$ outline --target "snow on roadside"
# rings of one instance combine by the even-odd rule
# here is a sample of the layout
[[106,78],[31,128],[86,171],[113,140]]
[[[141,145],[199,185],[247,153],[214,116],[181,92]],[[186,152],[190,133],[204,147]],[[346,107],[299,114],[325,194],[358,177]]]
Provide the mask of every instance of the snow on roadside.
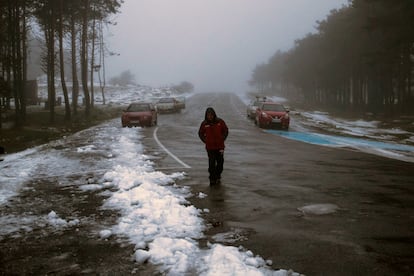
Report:
[[0,216],[0,225],[3,227],[0,227],[0,242],[6,235],[15,238],[22,237],[27,233],[31,232],[36,228],[44,228],[49,227],[55,230],[64,230],[72,227],[76,227],[80,224],[80,220],[76,218],[71,220],[67,220],[60,217],[55,211],[51,210],[47,215],[40,216],[34,215],[28,213],[18,216],[12,214]]
[[[8,155],[6,159],[0,163],[1,168],[0,179],[0,205],[1,205],[7,202],[9,198],[15,196],[22,187],[25,180],[29,179],[30,174],[34,170],[33,161],[35,162],[37,161],[27,157],[29,157],[33,155],[37,152],[36,148],[32,148],[23,151],[12,155]],[[9,170],[10,167],[13,170]]]
[[134,258],[137,263],[149,262],[157,266],[161,272],[170,275],[182,275],[188,273],[200,275],[300,275],[292,271],[282,270],[272,270],[270,266],[272,262],[264,259],[241,247],[225,246],[217,243],[211,244],[206,248],[200,248],[198,240],[204,236],[203,232],[206,227],[201,215],[209,210],[200,210],[191,205],[186,198],[192,195],[187,187],[180,187],[175,184],[176,180],[185,177],[184,173],[165,174],[154,170],[151,162],[148,157],[142,154],[142,146],[137,141],[140,137],[139,129],[122,129],[121,134],[118,141],[114,141],[113,148],[118,154],[116,158],[120,160],[110,171],[106,172],[102,180],[104,186],[112,186],[115,190],[105,202],[102,208],[118,210],[121,214],[117,224],[111,228],[100,231],[100,238],[108,238],[113,235],[127,237],[135,246]]

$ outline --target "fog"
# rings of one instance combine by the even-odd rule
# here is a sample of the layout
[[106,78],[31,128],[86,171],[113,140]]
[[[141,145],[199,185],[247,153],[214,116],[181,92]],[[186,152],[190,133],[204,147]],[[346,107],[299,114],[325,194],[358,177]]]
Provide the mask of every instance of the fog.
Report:
[[107,77],[115,76],[128,69],[135,75],[136,83],[158,87],[179,83],[184,80],[194,84],[196,91],[218,91],[245,92],[248,88],[248,81],[255,66],[266,61],[278,50],[285,51],[293,47],[295,39],[303,38],[307,33],[316,32],[316,21],[325,19],[332,9],[340,8],[348,3],[348,0],[163,0],[125,0],[120,13],[113,19],[118,23],[114,26],[110,26],[107,44],[108,49],[118,54],[107,58],[106,63]]

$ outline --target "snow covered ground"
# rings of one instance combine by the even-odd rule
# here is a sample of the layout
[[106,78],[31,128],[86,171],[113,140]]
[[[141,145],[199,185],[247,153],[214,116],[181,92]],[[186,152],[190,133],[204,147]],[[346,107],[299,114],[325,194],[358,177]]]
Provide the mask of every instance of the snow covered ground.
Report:
[[[65,175],[83,172],[86,166],[91,172],[99,172],[103,176],[98,179],[91,178],[85,183],[75,183],[83,192],[98,191],[108,197],[101,208],[117,210],[122,214],[116,225],[99,229],[96,239],[107,239],[118,236],[127,237],[135,246],[134,258],[137,263],[150,262],[169,275],[181,275],[187,273],[199,275],[300,275],[290,270],[274,270],[270,268],[273,260],[266,260],[246,248],[222,245],[220,241],[209,243],[207,247],[201,247],[198,242],[207,226],[202,218],[202,214],[210,210],[200,210],[189,204],[187,198],[192,195],[189,188],[176,185],[176,180],[186,177],[185,173],[179,172],[168,174],[155,170],[150,157],[143,154],[143,148],[140,142],[142,136],[140,128],[119,128],[119,120],[114,120],[109,124],[101,125],[51,143],[6,156],[5,160],[0,163],[0,204],[3,205],[20,190],[25,188],[24,183],[35,178],[59,176],[63,186]],[[333,141],[333,135],[343,134],[381,140],[364,144],[365,149],[379,152],[393,158],[396,151],[408,159],[412,158],[413,134],[400,129],[378,129],[378,122],[349,121],[333,118],[324,113],[303,112],[291,115],[301,119],[294,119],[292,126],[298,121],[297,131],[277,133],[291,139],[295,139],[295,133],[304,132],[315,124],[336,130],[332,135],[313,133],[323,140]],[[28,215],[24,217],[4,216],[0,218],[0,241],[4,235],[18,235],[31,230],[33,226],[58,228],[67,227],[77,227],[85,218],[77,217],[64,218],[51,209],[45,216]],[[155,97],[165,92],[154,89],[131,87],[120,89],[111,89],[106,96],[108,102],[115,104],[125,103],[135,99],[147,99]],[[327,213],[334,212],[337,206],[304,206],[302,212]],[[389,139],[389,143],[395,145],[396,149],[385,149],[381,146],[395,133],[404,133],[408,138],[398,143]],[[335,138],[337,143],[355,146],[355,139]],[[379,132],[384,133],[380,139],[376,139]],[[200,193],[199,198],[207,196]],[[329,141],[326,146],[333,146]]]

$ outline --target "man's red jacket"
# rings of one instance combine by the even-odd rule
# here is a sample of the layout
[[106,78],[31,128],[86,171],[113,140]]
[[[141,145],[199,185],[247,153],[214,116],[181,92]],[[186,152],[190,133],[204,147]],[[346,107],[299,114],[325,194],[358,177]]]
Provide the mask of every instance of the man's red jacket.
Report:
[[212,108],[208,108],[206,112],[211,112],[214,114],[214,118],[212,121],[208,121],[206,116],[204,121],[201,123],[198,134],[200,138],[205,144],[206,150],[224,150],[225,146],[224,142],[228,135],[228,128],[225,122],[221,118],[216,117],[215,112]]

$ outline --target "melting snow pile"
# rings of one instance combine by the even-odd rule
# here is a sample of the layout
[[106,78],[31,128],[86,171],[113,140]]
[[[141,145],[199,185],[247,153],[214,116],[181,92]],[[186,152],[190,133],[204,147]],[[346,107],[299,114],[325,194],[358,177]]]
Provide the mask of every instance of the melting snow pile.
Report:
[[140,153],[141,149],[131,141],[136,140],[137,133],[125,128],[116,149],[120,153],[118,158],[134,160],[133,162],[115,165],[112,170],[107,172],[103,178],[103,186],[110,186],[116,189],[106,201],[103,207],[118,210],[121,214],[117,224],[110,229],[100,231],[101,238],[107,238],[112,235],[125,236],[135,245],[134,257],[137,263],[149,262],[158,266],[161,271],[170,275],[182,275],[188,273],[199,275],[300,275],[291,271],[283,270],[274,271],[268,266],[272,263],[240,247],[225,246],[218,244],[209,244],[207,248],[199,248],[198,239],[202,238],[205,225],[201,217],[202,211],[189,204],[186,198],[191,195],[188,187],[179,187],[175,184],[175,180],[185,177],[184,173],[174,173],[169,175],[153,170],[151,161],[147,160],[145,156]]

